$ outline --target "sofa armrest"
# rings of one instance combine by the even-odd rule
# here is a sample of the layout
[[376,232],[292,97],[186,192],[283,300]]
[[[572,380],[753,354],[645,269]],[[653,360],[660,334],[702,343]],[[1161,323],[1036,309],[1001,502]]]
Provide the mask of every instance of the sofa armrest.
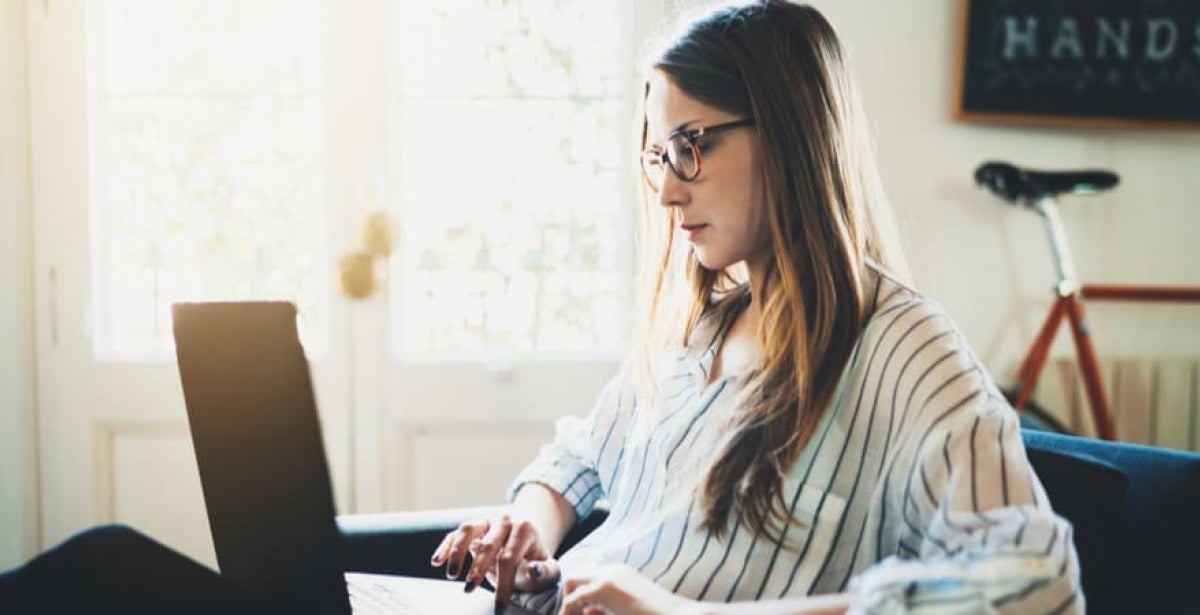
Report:
[[[490,507],[460,508],[368,514],[338,515],[336,522],[342,536],[344,569],[348,571],[403,575],[428,578],[441,578],[444,574],[443,569],[430,566],[429,558],[446,534],[467,520],[490,517],[499,514],[505,507],[494,506]],[[598,507],[592,514],[570,530],[559,549],[559,554],[571,547],[607,518],[607,510]]]

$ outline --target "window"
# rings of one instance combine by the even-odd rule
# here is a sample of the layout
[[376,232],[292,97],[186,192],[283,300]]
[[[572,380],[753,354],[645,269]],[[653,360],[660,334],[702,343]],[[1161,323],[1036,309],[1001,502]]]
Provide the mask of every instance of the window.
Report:
[[[622,230],[628,213],[630,177],[628,79],[621,69],[628,50],[626,0],[378,0],[396,15],[393,53],[392,117],[359,119],[392,131],[393,172],[387,199],[401,221],[400,253],[391,262],[392,349],[406,357],[548,354],[611,356],[619,350],[626,317],[628,242]],[[343,203],[327,203],[326,177],[339,162],[324,138],[343,119],[331,118],[327,87],[329,12],[350,9],[322,0],[99,0],[89,3],[89,133],[91,141],[92,306],[97,354],[110,357],[161,356],[171,349],[170,304],[181,300],[283,298],[298,303],[305,346],[318,351],[326,346],[335,287],[329,221]]]
[[322,4],[319,0],[103,0],[89,3],[90,132],[92,155],[93,318],[97,355],[106,356],[160,355],[171,348],[170,304],[182,300],[284,297],[300,305],[302,332],[310,349],[323,345],[318,331],[327,314],[329,255],[323,206],[324,130],[325,121]]
[[618,230],[628,209],[626,133],[631,125],[621,61],[626,40],[618,3],[570,0],[402,0],[398,13],[397,186],[403,241],[392,279],[399,291],[394,348],[401,356],[488,355],[615,353],[626,328],[623,309],[625,242]]

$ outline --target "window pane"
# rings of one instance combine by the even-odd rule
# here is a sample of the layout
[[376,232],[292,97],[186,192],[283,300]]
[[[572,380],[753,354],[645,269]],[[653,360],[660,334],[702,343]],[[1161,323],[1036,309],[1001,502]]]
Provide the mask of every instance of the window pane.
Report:
[[[401,153],[405,172],[402,179],[405,236],[400,285],[403,289],[403,347],[410,352],[467,351],[606,351],[614,349],[620,324],[617,229],[621,212],[617,166],[619,138],[608,127],[619,121],[616,102],[597,104],[563,101],[454,101],[444,102],[414,101],[405,105]],[[441,126],[458,126],[449,140]]]
[[618,80],[623,40],[620,17],[620,2],[587,0],[406,0],[400,4],[400,45],[403,97],[436,96],[613,97],[621,90]]
[[106,94],[157,93],[242,94],[248,92],[311,93],[322,88],[323,54],[320,0],[109,0],[92,3],[100,15],[94,23],[100,30],[95,38],[101,45],[99,60]]
[[624,91],[617,80],[622,38],[619,3],[539,0],[456,0],[441,2],[410,0],[402,3],[398,144],[400,209],[405,233],[396,273],[398,334],[395,347],[400,354],[468,356],[531,352],[610,353],[619,350],[625,316],[619,308],[625,280],[619,277],[623,240],[617,232],[624,214],[627,156],[621,151],[630,118],[621,103]]
[[298,303],[305,346],[318,352],[324,344],[329,258],[324,229],[323,188],[325,108],[321,88],[320,7],[316,1],[109,0],[94,5],[92,60],[93,82],[92,104],[94,259],[99,351],[100,355],[151,355],[171,349],[170,304],[182,300],[287,298]]

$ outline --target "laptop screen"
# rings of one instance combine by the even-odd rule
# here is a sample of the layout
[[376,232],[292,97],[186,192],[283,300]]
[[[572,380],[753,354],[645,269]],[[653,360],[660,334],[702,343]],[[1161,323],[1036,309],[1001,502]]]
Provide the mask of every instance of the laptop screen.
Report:
[[266,598],[286,612],[350,613],[350,606],[342,570],[339,536],[335,523],[335,507],[308,364],[297,335],[295,306],[285,302],[217,302],[174,305],[173,315],[177,358],[197,462],[220,572],[228,581]]

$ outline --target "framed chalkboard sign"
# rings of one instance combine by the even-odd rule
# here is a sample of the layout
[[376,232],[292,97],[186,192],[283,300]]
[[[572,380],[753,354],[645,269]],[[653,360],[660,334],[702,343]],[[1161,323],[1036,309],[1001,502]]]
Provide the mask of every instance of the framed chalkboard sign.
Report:
[[1200,127],[1200,0],[961,0],[955,116],[960,120],[999,123],[1083,126]]

